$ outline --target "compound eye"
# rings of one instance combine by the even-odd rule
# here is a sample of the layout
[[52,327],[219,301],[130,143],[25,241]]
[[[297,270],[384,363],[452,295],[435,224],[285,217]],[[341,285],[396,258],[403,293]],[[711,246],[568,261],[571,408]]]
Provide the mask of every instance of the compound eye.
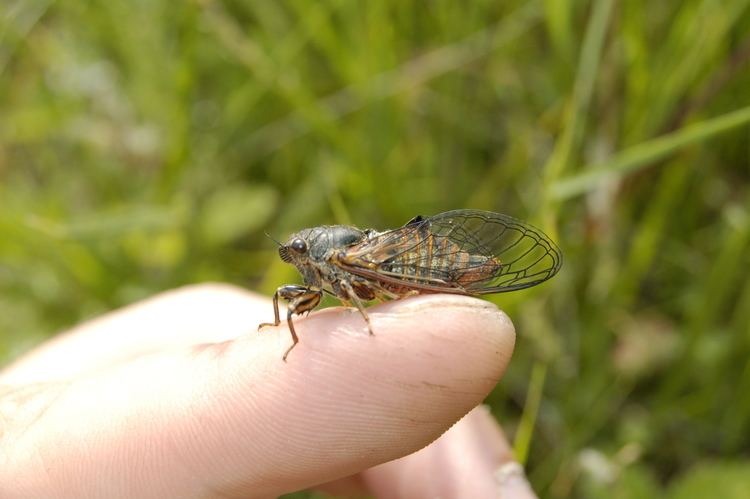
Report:
[[305,241],[299,238],[296,239],[291,242],[290,247],[292,249],[296,252],[301,254],[306,252],[308,248],[307,249],[307,245]]

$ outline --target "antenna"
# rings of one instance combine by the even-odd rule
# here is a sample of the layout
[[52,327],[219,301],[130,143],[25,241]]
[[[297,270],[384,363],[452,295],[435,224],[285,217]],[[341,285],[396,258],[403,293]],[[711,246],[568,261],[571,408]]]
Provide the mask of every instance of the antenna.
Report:
[[264,234],[270,239],[274,242],[280,247],[281,247],[284,245],[281,243],[277,240],[271,236],[271,235],[264,231]]

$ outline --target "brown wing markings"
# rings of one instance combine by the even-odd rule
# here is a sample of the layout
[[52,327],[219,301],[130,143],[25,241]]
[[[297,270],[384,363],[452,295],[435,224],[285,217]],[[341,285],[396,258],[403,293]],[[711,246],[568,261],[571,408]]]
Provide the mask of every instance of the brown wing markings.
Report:
[[427,245],[426,252],[428,256],[428,260],[434,257],[435,249],[435,238],[431,235],[433,234],[426,234],[425,236],[427,239]]
[[343,252],[333,255],[337,262],[345,265],[373,269],[379,268],[383,261],[404,251],[404,247],[396,241],[390,241],[384,244],[374,244],[375,239],[366,241]]
[[403,280],[411,281],[412,280],[417,282],[421,281],[425,281],[430,282],[437,284],[445,285],[450,284],[444,280],[437,278],[418,276],[420,275],[406,275],[399,273],[390,271],[382,270],[376,270],[375,272],[379,275],[396,278]]
[[[381,261],[379,271],[384,272],[391,276],[401,276],[406,279],[420,281],[446,283],[459,280],[453,276],[464,274],[455,270],[465,267],[471,256],[465,252],[461,251],[459,246],[449,239],[437,236],[427,231],[425,226],[422,226],[416,236],[417,241],[411,251],[403,251],[400,255],[391,256]],[[430,275],[439,275],[439,279],[432,279]],[[395,269],[403,269],[396,273]]]
[[529,287],[548,279],[558,271],[562,262],[558,247],[540,231],[529,225],[504,215],[470,210],[459,210],[412,222],[401,228],[381,233],[353,248],[349,248],[339,263],[349,271],[366,278],[385,281],[391,286],[411,287],[429,291],[442,291],[473,294],[496,293]]
[[386,284],[390,285],[390,289],[401,289],[406,288],[438,293],[467,294],[472,294],[457,284],[451,284],[439,286],[416,282],[405,281],[403,274],[397,274],[398,278],[387,275],[382,272],[361,267],[352,267],[342,264],[342,268],[358,276],[372,280],[380,284]]
[[[369,261],[354,258],[354,255],[346,255],[340,262],[355,274],[364,275],[366,269],[374,271],[377,275],[367,274],[374,278],[386,277],[400,280],[402,284],[435,286],[441,289],[448,287],[458,287],[463,290],[466,284],[471,284],[492,278],[499,264],[493,259],[471,254],[462,250],[453,241],[429,233],[420,235],[422,239],[413,245],[413,251],[406,251],[399,255],[384,259],[378,266]],[[418,258],[426,260],[427,264],[423,266],[418,264]],[[420,250],[416,250],[417,246],[426,242]],[[402,268],[404,272],[397,272],[392,269]],[[440,253],[434,253],[435,248],[441,248]],[[436,273],[441,277],[433,277]],[[366,253],[364,250],[356,253]]]

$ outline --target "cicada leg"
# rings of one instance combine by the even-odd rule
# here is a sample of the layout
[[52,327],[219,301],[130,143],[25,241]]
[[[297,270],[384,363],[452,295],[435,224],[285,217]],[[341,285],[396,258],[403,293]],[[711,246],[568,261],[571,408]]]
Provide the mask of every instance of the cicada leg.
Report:
[[289,330],[292,337],[293,343],[286,351],[282,358],[285,361],[291,350],[295,347],[299,340],[294,327],[292,319],[293,314],[299,314],[312,311],[320,303],[322,296],[322,290],[298,285],[287,285],[278,288],[274,294],[273,298],[274,314],[274,323],[263,323],[258,326],[258,330],[268,326],[278,326],[281,320],[280,319],[278,299],[280,297],[289,302],[287,308],[287,321]]
[[364,319],[367,325],[368,330],[370,335],[374,335],[370,321],[369,315],[367,313],[363,303],[355,291],[351,284],[347,281],[342,280],[340,283],[342,289],[347,293],[348,297],[354,304]]

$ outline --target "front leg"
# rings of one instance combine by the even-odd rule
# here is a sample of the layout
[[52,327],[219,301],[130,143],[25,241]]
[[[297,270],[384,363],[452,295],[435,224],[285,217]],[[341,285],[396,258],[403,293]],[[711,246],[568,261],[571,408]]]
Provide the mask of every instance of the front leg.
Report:
[[294,342],[287,350],[283,356],[284,362],[291,350],[295,347],[299,340],[293,325],[292,318],[293,314],[299,314],[313,310],[321,301],[323,291],[321,289],[296,285],[287,285],[278,288],[274,294],[273,298],[274,312],[274,323],[263,323],[258,326],[258,330],[264,327],[271,326],[278,326],[280,322],[278,299],[280,297],[289,302],[287,309],[287,321],[290,333]]

